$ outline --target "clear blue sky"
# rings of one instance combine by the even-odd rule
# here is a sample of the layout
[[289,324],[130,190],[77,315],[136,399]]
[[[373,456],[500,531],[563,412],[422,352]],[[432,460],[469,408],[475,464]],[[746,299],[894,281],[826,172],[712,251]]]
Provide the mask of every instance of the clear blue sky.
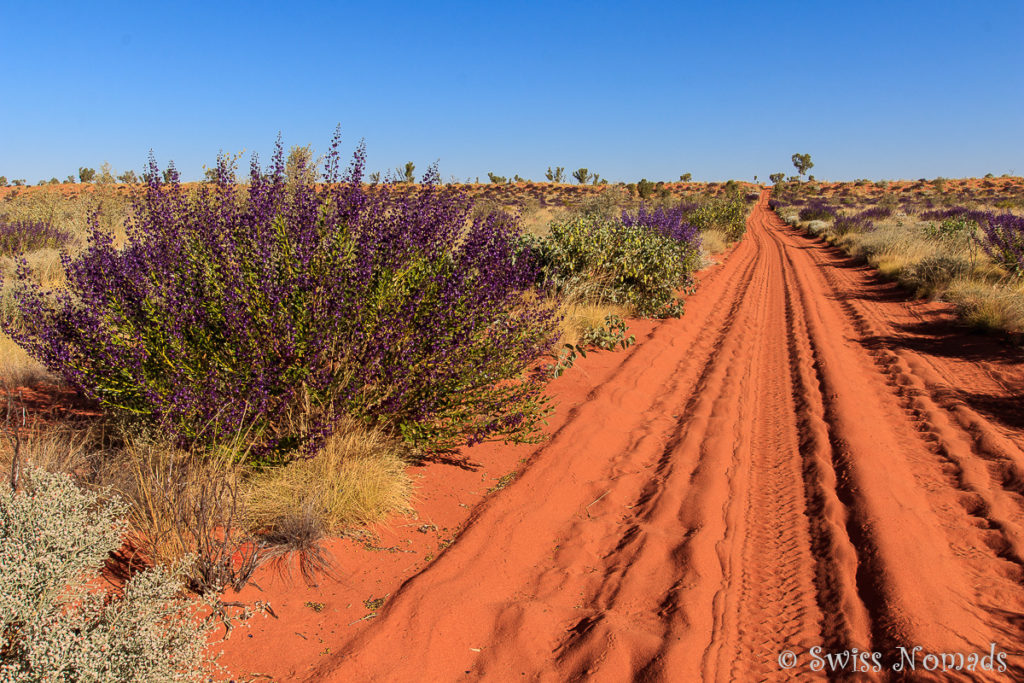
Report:
[[548,165],[591,168],[611,180],[674,179],[687,170],[698,180],[748,179],[791,168],[791,153],[810,152],[819,179],[956,177],[1024,171],[1024,2],[621,2],[479,3],[31,2],[1,0],[0,5],[0,174],[33,182],[109,161],[117,171],[142,168],[151,147],[162,165],[172,158],[186,179],[197,179],[219,151],[258,151],[265,160],[279,130],[285,143],[325,148],[336,124],[341,123],[346,152],[365,137],[371,169],[390,169],[412,159],[419,170],[438,159],[443,178],[486,177],[487,171],[541,179]]

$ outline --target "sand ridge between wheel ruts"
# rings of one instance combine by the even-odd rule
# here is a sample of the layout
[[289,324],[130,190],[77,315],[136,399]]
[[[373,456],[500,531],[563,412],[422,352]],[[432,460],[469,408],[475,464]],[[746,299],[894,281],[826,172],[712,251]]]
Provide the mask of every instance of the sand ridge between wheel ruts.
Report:
[[987,652],[991,642],[1010,654],[1011,671],[1000,679],[1022,676],[1024,438],[1012,404],[1024,384],[1017,352],[956,332],[942,306],[907,301],[866,269],[827,245],[788,228],[767,207],[767,192],[748,219],[749,232],[719,271],[689,300],[685,317],[660,323],[567,418],[511,485],[483,501],[461,534],[439,558],[404,583],[376,618],[352,639],[339,641],[313,671],[310,680],[439,680],[527,678],[545,680],[804,680],[809,668],[779,669],[778,652],[791,649],[806,663],[808,648],[875,650],[889,655],[902,646],[933,652]]

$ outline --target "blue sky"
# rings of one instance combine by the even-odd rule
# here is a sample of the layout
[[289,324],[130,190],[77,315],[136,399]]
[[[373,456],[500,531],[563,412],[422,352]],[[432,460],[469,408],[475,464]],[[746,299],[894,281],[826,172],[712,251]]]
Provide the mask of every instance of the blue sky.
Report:
[[811,153],[816,177],[829,179],[951,177],[1024,172],[1024,2],[950,2],[559,3],[303,3],[29,3],[0,1],[0,175],[34,182],[110,161],[115,170],[141,169],[151,148],[162,165],[172,158],[186,179],[197,179],[219,152],[256,151],[266,160],[279,130],[286,146],[307,143],[322,151],[339,123],[347,151],[365,137],[371,170],[392,168],[412,159],[419,171],[437,159],[443,178],[486,178],[487,172],[541,179],[547,166],[586,167],[611,180],[672,179],[687,171],[699,180],[766,178],[771,171],[792,171],[791,153]]

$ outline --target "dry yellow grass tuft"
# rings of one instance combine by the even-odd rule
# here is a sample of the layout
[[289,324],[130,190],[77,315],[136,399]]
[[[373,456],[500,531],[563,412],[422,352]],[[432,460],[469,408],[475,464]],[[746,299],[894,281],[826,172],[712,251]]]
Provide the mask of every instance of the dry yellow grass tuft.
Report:
[[944,298],[956,306],[961,317],[970,325],[988,331],[1004,331],[1018,338],[1024,334],[1024,285],[1020,282],[1009,282],[1002,285],[995,285],[968,278],[960,278],[953,281],[945,291]]
[[242,486],[246,523],[250,528],[271,533],[286,520],[300,511],[317,517],[325,531],[337,533],[349,527],[364,525],[379,521],[390,514],[409,511],[412,483],[406,472],[407,463],[401,446],[380,431],[366,429],[354,421],[346,421],[328,440],[322,450],[309,459],[302,459],[255,474],[244,481]]
[[709,229],[701,233],[702,246],[706,254],[710,256],[724,252],[729,247],[729,241],[724,231],[717,229]]

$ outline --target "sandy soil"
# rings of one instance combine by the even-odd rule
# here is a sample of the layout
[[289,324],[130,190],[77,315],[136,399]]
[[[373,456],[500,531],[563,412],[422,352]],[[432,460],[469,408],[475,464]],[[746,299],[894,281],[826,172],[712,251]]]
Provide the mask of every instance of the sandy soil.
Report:
[[[749,236],[703,282],[683,318],[641,327],[638,346],[623,354],[599,354],[552,386],[563,403],[549,442],[531,449],[494,446],[468,452],[493,474],[525,457],[523,473],[500,491],[462,496],[461,506],[438,500],[428,504],[458,534],[434,560],[402,552],[402,572],[375,564],[309,593],[336,592],[332,609],[277,608],[280,619],[257,622],[251,640],[236,632],[225,660],[241,677],[259,670],[276,678],[318,681],[591,680],[813,680],[808,649],[878,651],[887,670],[901,646],[927,653],[1007,653],[1009,669],[995,680],[1024,680],[1024,414],[1020,399],[1024,378],[1019,352],[991,339],[959,332],[944,305],[915,302],[839,252],[786,226],[767,207],[765,194],[749,220]],[[425,496],[438,481],[457,492],[459,475],[480,480],[480,473],[435,464],[425,471]],[[368,612],[340,604],[371,589],[390,595],[376,618],[349,623]],[[973,680],[986,674],[918,673],[914,680]],[[791,649],[800,663],[781,671],[778,656]],[[316,644],[284,632],[319,629]],[[885,681],[897,675],[885,670],[857,676]]]

